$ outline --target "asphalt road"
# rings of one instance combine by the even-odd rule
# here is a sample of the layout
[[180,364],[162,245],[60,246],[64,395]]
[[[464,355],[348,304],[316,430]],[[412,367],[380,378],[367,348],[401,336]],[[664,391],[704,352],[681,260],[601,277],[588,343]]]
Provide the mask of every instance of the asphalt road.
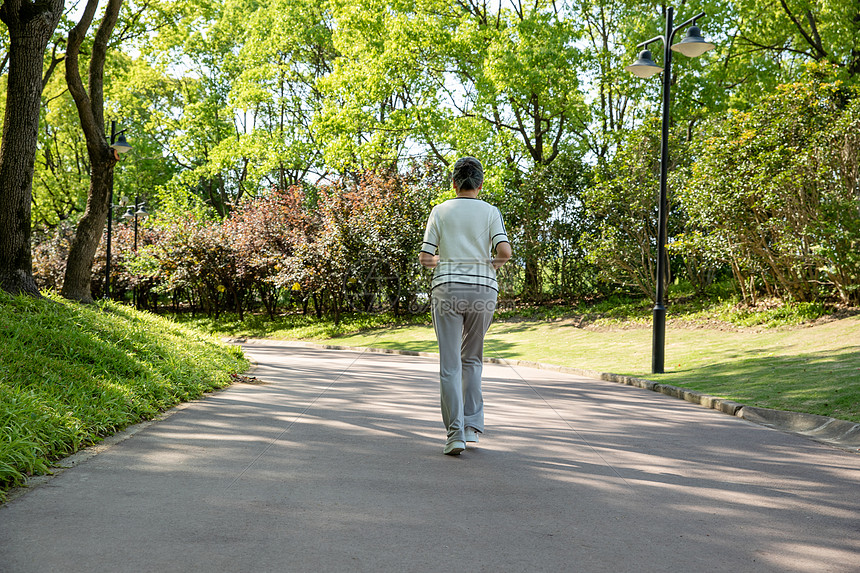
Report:
[[239,384],[182,407],[159,421],[138,427],[98,453],[69,461],[71,468],[0,507],[0,573],[389,571],[586,572],[860,572],[860,455],[770,429],[673,398],[632,387],[530,368],[486,365],[484,373],[487,432],[460,456],[444,456],[435,359],[305,348],[261,341],[245,344],[259,384]]

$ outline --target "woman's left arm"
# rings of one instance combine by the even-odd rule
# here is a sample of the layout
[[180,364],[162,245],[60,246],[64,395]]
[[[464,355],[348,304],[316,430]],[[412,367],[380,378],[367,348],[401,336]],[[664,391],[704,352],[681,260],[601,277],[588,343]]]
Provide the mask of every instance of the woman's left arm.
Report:
[[512,257],[512,249],[510,243],[506,241],[502,241],[496,246],[495,255],[492,261],[493,268],[497,270],[507,262]]

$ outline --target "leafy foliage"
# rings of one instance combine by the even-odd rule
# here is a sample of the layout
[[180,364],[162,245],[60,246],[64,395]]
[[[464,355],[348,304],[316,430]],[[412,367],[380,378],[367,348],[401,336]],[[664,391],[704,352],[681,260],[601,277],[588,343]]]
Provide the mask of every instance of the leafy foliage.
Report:
[[[660,156],[659,124],[653,121],[632,132],[624,139],[612,160],[600,165],[596,171],[596,182],[584,192],[586,205],[595,218],[594,227],[586,234],[584,241],[589,260],[598,266],[600,278],[606,282],[631,288],[653,299],[655,295]],[[677,232],[681,215],[672,192],[672,185],[669,190],[668,232],[670,236]],[[670,162],[685,157],[676,138],[670,138]],[[670,163],[669,169],[675,169],[676,165]]]
[[[463,153],[481,157],[488,171],[484,197],[501,208],[514,243],[514,258],[501,274],[506,294],[533,300],[598,298],[616,289],[654,296],[659,81],[642,82],[622,69],[635,55],[635,42],[660,33],[666,5],[640,0],[493,3],[483,0],[355,1],[125,0],[105,76],[105,117],[119,118],[134,148],[115,169],[115,199],[140,196],[157,215],[140,235],[142,257],[132,257],[124,225],[116,226],[112,287],[121,296],[136,287],[150,307],[160,300],[209,312],[242,311],[260,303],[269,313],[284,305],[335,313],[353,308],[408,308],[421,275],[407,254],[422,209],[391,211],[393,189],[412,186],[411,165],[432,158],[440,170]],[[829,198],[845,192],[844,202],[827,202],[806,245],[792,246],[793,227],[763,207],[754,226],[730,219],[734,206],[711,221],[702,214],[716,179],[704,179],[709,169],[729,177],[697,139],[742,136],[731,130],[770,105],[771,137],[810,129],[763,100],[780,85],[812,84],[802,65],[813,61],[831,66],[823,83],[841,82],[842,93],[857,82],[857,20],[854,0],[761,2],[702,0],[700,28],[718,47],[699,59],[677,58],[673,67],[669,247],[672,278],[686,278],[702,293],[719,275],[735,275],[750,302],[762,294],[796,298],[853,301],[856,263],[851,221],[832,222],[837,212],[849,213],[857,152],[851,113],[810,115],[829,126],[768,155],[739,145],[750,161],[738,177],[774,185],[803,180],[808,187],[830,186]],[[63,78],[55,73],[46,86],[34,185],[33,220],[38,227],[34,256],[42,286],[55,285],[68,232],[84,210],[90,169]],[[810,251],[804,270],[791,257],[729,256],[717,223],[756,231],[768,249]],[[104,251],[101,245],[93,265],[93,293],[103,292]],[[384,210],[367,202],[367,173],[374,173],[376,197],[387,197]],[[259,229],[294,229],[295,238],[275,240]],[[401,239],[383,238],[374,225],[403,230]],[[430,202],[443,199],[446,187],[438,178]],[[690,16],[691,7],[680,5],[675,23]],[[93,39],[87,39],[81,57],[85,66]],[[762,129],[751,145],[767,147]],[[285,222],[267,210],[293,212]],[[379,256],[384,249],[408,266]],[[63,54],[45,56],[46,69]],[[690,168],[700,157],[714,165]],[[804,168],[790,147],[808,158]]]
[[[240,316],[259,301],[273,317],[280,303],[299,306],[306,312],[311,301],[318,316],[328,309],[337,321],[344,310],[372,310],[391,309],[396,315],[423,310],[418,295],[426,289],[426,277],[415,257],[433,199],[440,191],[441,172],[431,165],[414,165],[407,174],[366,173],[357,181],[322,187],[296,186],[244,202],[225,219],[190,216],[157,219],[144,233],[136,255],[131,249],[116,266],[115,290],[123,284],[137,286],[141,299],[147,305],[147,292],[169,294],[174,306],[182,302],[216,317],[224,310],[232,310]],[[127,246],[128,227],[121,227],[119,241]]]
[[732,112],[727,118],[713,122],[700,147],[698,161],[693,165],[689,184],[682,189],[681,198],[690,217],[696,245],[712,257],[730,264],[746,298],[753,300],[759,287],[769,294],[803,302],[817,300],[832,290],[846,303],[859,301],[857,284],[860,279],[860,189],[857,178],[857,128],[860,117],[856,94],[830,78],[826,68],[812,67],[805,82],[785,85],[747,112]]

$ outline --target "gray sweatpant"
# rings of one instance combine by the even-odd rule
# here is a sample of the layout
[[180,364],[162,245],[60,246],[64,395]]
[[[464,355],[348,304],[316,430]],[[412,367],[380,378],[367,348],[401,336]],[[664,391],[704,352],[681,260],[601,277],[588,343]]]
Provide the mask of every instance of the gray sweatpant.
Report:
[[497,300],[497,291],[488,287],[455,283],[438,285],[432,292],[432,317],[440,354],[440,391],[443,422],[447,430],[447,443],[465,440],[464,429],[470,426],[481,433],[484,429],[484,417],[481,381],[484,337],[491,323]]

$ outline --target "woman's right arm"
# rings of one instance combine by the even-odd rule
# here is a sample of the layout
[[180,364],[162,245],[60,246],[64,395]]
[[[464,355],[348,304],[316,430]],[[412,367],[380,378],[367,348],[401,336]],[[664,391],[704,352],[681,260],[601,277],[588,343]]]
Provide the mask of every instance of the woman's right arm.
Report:
[[421,251],[419,254],[419,260],[420,264],[426,268],[431,269],[435,268],[437,266],[439,259],[439,255],[433,255],[425,251]]

